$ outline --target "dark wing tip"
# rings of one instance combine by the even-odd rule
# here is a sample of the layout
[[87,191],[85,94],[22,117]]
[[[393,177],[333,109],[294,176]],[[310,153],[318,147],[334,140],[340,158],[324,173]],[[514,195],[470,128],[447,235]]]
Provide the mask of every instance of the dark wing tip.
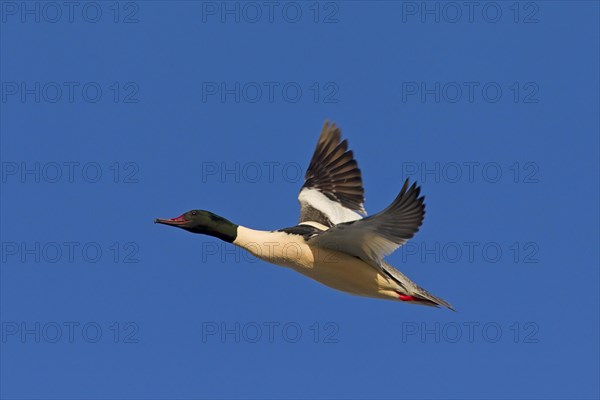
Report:
[[425,212],[424,196],[419,197],[422,189],[414,182],[409,188],[409,181],[407,178],[400,192],[395,199],[381,214],[389,215],[386,224],[390,231],[396,231],[397,238],[405,241],[412,238],[419,230],[423,223]]

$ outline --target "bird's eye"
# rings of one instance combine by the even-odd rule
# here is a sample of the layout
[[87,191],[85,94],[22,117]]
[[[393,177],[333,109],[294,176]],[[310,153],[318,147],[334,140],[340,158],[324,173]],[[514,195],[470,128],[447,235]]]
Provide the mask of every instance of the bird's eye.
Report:
[[198,213],[196,211],[191,211],[193,212],[190,214],[195,215]]

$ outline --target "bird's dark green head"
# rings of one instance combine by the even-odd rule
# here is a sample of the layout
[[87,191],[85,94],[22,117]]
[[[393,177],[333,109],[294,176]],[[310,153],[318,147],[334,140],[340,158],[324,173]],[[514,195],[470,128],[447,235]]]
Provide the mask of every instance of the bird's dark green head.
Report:
[[203,234],[214,236],[228,242],[233,242],[237,235],[237,230],[238,226],[226,219],[211,212],[203,210],[191,210],[178,217],[170,219],[155,219],[155,223],[163,224],[177,227],[194,233]]

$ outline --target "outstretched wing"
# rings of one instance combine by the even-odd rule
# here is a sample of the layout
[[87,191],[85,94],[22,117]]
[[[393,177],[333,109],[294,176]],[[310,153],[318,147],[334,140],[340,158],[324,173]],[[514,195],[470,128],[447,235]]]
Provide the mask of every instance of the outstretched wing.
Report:
[[300,223],[316,222],[327,227],[331,227],[340,223],[361,219],[366,212],[364,208],[364,191],[362,184],[361,173],[346,140],[342,141],[340,129],[326,120],[305,176],[305,180],[298,197],[301,206],[300,217]]
[[379,213],[363,219],[339,224],[310,239],[308,243],[315,246],[333,249],[358,257],[378,268],[382,268],[382,258],[390,254],[411,238],[419,229],[424,218],[425,210],[424,197],[419,197],[420,189],[415,183],[409,188],[409,183],[407,179],[398,195],[391,205]]

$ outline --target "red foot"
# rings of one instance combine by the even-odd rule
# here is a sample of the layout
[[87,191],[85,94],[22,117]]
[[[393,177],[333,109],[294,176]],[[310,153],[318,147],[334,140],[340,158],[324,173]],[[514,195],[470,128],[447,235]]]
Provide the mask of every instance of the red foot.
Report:
[[399,294],[399,299],[402,301],[416,301],[417,299],[412,296],[408,295]]

